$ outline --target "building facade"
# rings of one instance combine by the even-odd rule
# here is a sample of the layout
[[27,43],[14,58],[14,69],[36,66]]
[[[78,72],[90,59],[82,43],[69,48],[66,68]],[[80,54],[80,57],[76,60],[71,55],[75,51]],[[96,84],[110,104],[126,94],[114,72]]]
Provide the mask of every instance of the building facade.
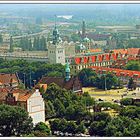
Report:
[[16,106],[14,105],[24,108],[29,114],[29,115],[33,120],[33,124],[36,124],[40,122],[45,122],[45,106],[44,101],[41,94],[40,94],[39,90],[31,91],[24,90],[18,89],[13,89],[1,88],[0,91],[0,104],[5,104],[12,105]]
[[43,77],[41,78],[37,85],[37,87],[42,88],[45,90],[46,90],[49,85],[53,83],[57,84],[59,87],[64,88],[67,90],[71,90],[73,92],[77,94],[82,94],[82,85],[78,77],[79,76],[71,76],[71,71],[68,63],[67,62],[65,71],[65,75],[64,79],[63,77],[47,77],[49,76]]
[[56,29],[56,24],[55,27],[53,31],[53,37],[52,42],[49,42],[48,45],[48,60],[50,64],[62,63],[60,64],[64,65],[65,63],[65,48],[63,43],[61,39],[57,28]]

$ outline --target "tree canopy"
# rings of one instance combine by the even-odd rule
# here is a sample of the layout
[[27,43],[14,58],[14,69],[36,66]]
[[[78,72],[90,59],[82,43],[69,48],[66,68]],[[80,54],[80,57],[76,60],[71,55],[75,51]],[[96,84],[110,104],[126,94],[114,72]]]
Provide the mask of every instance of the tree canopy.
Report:
[[32,120],[28,115],[28,113],[23,109],[19,107],[15,106],[4,105],[0,105],[0,135],[3,136],[21,136],[25,134],[29,134],[33,129],[33,125]]

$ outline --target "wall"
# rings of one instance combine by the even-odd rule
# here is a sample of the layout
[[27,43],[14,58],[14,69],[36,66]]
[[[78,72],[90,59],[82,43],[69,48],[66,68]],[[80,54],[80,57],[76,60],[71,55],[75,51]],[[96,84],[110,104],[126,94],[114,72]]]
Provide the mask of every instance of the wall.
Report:
[[45,122],[45,106],[44,101],[42,97],[42,94],[41,96],[39,90],[36,90],[30,97],[27,101],[27,111],[29,112],[29,116],[31,116],[33,120],[34,125],[35,124],[39,122]]

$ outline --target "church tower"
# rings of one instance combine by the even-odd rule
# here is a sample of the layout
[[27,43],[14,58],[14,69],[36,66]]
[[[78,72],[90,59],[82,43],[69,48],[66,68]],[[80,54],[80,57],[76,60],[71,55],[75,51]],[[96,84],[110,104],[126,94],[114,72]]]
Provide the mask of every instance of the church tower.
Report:
[[82,26],[82,38],[85,38],[86,36],[86,28],[85,21],[83,19]]
[[62,38],[61,40],[59,32],[56,26],[56,23],[55,26],[53,30],[52,36],[52,40],[53,41],[49,42],[48,47],[48,59],[50,64],[62,63],[60,64],[65,65],[65,47],[63,45]]
[[66,75],[65,80],[68,81],[69,81],[71,77],[70,76],[70,68],[68,63],[66,63],[66,67],[65,72]]

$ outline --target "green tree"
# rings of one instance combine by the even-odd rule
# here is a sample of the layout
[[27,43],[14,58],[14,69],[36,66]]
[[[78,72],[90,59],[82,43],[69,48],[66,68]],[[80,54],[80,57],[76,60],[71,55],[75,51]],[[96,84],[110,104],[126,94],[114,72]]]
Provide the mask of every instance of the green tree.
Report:
[[106,136],[114,136],[112,137],[120,136],[131,137],[138,136],[140,135],[138,131],[135,130],[139,127],[140,123],[140,121],[137,119],[134,120],[124,116],[122,117],[123,116],[119,116],[114,118],[108,123],[108,124],[105,129]]
[[140,62],[138,61],[130,61],[126,64],[125,69],[130,70],[140,71]]
[[0,132],[1,136],[22,136],[22,135],[31,133],[31,132],[33,128],[32,119],[29,117],[27,112],[23,109],[19,107],[15,106],[4,105],[0,105]]
[[122,116],[126,116],[130,118],[134,118],[132,119],[136,118],[140,118],[140,114],[139,116],[140,112],[140,107],[132,106],[127,106],[123,108],[120,110],[120,115]]
[[106,122],[104,121],[95,121],[93,122],[92,122],[90,126],[89,131],[90,136],[104,136],[105,134]]
[[45,117],[48,119],[56,116],[55,110],[52,102],[50,101],[45,101]]
[[97,76],[97,75],[92,69],[88,68],[87,69],[83,69],[79,72],[78,76],[82,84],[82,85],[86,87],[95,85],[95,83],[94,83]]
[[95,112],[92,117],[92,120],[95,121],[102,121],[102,120],[106,122],[110,121],[111,120],[111,116],[107,113],[103,112]]
[[55,131],[59,131],[59,125],[60,127],[59,123],[60,125],[60,119],[53,119],[55,120],[51,120],[49,121],[50,125],[50,127],[53,134],[54,132]]
[[109,90],[118,83],[118,80],[116,76],[115,76],[111,73],[107,73],[106,75],[102,75],[100,78],[99,76],[96,82],[96,86],[100,89],[105,89],[105,88]]
[[54,100],[54,107],[56,112],[56,116],[61,117],[63,117],[64,116],[66,111],[64,106],[61,101],[57,98]]
[[84,122],[80,122],[79,126],[78,124],[77,127],[76,132],[79,133],[85,133],[86,129],[86,128],[84,124]]
[[75,122],[73,121],[69,121],[71,122],[67,122],[67,125],[66,132],[74,134],[76,134],[77,126]]
[[130,78],[128,84],[128,89],[132,89],[130,90],[136,89],[136,84],[133,79],[134,78]]
[[46,135],[50,135],[51,131],[50,133],[50,129],[45,123],[41,122],[39,124],[38,122],[35,126],[34,131],[39,131],[46,134]]
[[124,106],[131,105],[133,104],[133,98],[124,98],[120,100],[121,105],[126,105]]

